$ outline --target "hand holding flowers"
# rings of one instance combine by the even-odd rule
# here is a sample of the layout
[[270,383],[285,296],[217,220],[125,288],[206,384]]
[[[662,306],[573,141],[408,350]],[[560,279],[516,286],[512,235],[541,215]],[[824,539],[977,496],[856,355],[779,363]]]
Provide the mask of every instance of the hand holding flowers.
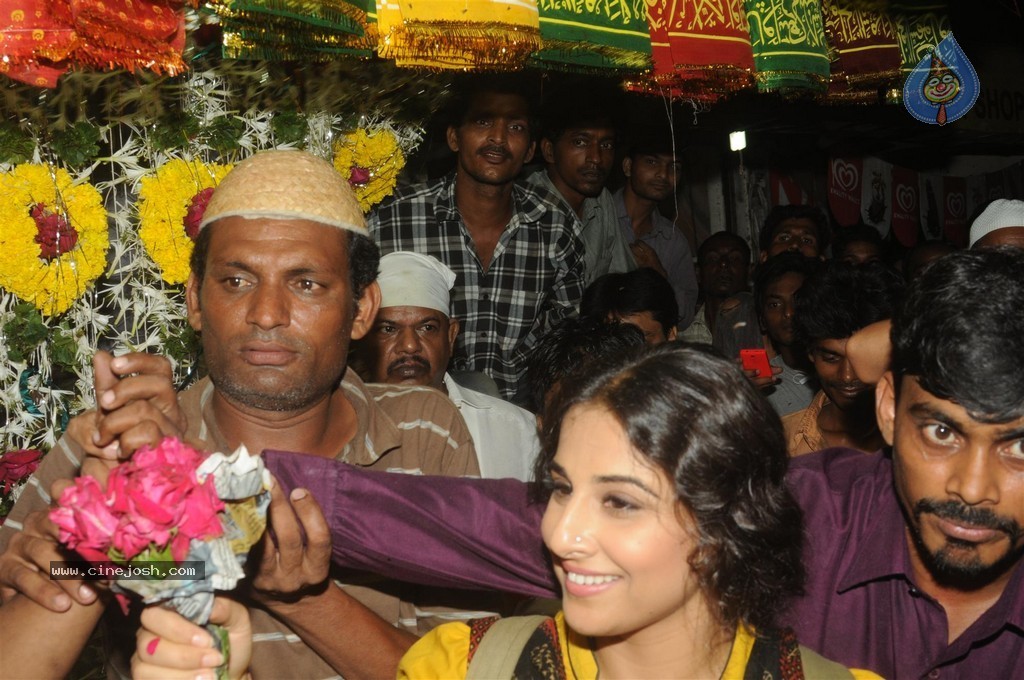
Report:
[[[60,541],[95,564],[102,564],[118,576],[110,586],[126,609],[128,592],[138,593],[146,604],[161,603],[200,626],[209,622],[216,590],[231,590],[244,575],[241,568],[252,545],[264,534],[270,479],[259,458],[250,457],[243,446],[229,456],[218,453],[206,457],[174,438],[164,439],[156,448],[145,447],[110,472],[105,490],[94,477],[80,477],[63,491],[50,517],[60,530]],[[226,657],[228,634],[214,625],[211,630]],[[183,573],[181,568],[186,562],[192,571]]]

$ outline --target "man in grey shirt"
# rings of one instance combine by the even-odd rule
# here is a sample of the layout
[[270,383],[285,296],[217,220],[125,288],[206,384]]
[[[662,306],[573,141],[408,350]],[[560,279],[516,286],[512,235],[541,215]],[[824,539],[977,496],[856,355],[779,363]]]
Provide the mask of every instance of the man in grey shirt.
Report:
[[554,93],[544,105],[540,149],[545,165],[528,176],[526,180],[561,197],[580,223],[580,234],[584,244],[585,286],[605,274],[631,271],[638,267],[619,228],[612,196],[605,186],[615,160],[617,133],[614,97],[591,89],[583,91],[571,88]]

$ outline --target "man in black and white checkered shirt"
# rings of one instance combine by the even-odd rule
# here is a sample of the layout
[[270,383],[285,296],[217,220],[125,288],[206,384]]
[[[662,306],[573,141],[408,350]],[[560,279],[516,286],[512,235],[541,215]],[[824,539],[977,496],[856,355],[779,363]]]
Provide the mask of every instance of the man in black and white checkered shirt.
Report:
[[451,107],[456,114],[447,130],[448,145],[457,155],[456,172],[438,180],[401,189],[370,216],[369,227],[383,254],[398,250],[411,250],[436,257],[458,275],[452,295],[452,316],[459,319],[463,327],[454,352],[451,370],[483,371],[494,379],[503,397],[521,403],[527,398],[524,377],[527,356],[541,336],[560,319],[577,313],[582,294],[584,274],[583,247],[578,220],[549,192],[516,179],[534,152],[529,100],[512,80],[477,79],[472,87],[460,88]]

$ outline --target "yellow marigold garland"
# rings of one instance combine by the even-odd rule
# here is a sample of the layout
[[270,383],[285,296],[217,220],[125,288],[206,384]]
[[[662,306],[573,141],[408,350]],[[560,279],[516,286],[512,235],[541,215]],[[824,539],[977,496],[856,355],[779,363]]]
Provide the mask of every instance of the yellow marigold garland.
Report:
[[[106,253],[109,247],[107,215],[100,192],[89,183],[74,184],[68,172],[62,169],[40,164],[21,164],[0,176],[0,213],[5,217],[0,233],[0,287],[37,307],[42,314],[50,316],[64,313],[106,269]],[[40,222],[36,216],[60,227],[59,247],[53,241],[49,245],[51,256],[44,257],[47,247],[38,240],[41,236]]]
[[197,160],[172,159],[160,167],[153,175],[143,178],[140,184],[138,212],[140,226],[139,236],[148,254],[160,268],[162,280],[172,285],[186,282],[190,271],[189,262],[193,247],[193,239],[186,231],[185,223],[190,207],[202,191],[216,187],[231,168],[231,165],[207,164]]
[[361,208],[365,212],[391,194],[397,183],[398,175],[405,165],[405,158],[394,133],[384,127],[368,133],[363,127],[352,132],[341,136],[334,146],[334,166],[352,185]]

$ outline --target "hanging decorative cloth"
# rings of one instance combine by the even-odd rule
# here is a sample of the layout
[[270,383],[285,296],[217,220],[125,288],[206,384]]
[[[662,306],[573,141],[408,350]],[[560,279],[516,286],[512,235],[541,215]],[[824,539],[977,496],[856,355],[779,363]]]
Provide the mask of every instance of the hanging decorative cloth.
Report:
[[968,244],[968,236],[967,189],[965,177],[945,176],[943,180],[944,238],[959,248],[966,248]]
[[828,96],[830,101],[846,103],[877,103],[879,89],[898,86],[900,82],[901,57],[894,23],[883,7],[858,0],[825,0],[822,4],[824,26],[831,57],[831,73]]
[[829,75],[829,63],[820,2],[816,0],[743,0],[748,20],[755,67],[755,78],[759,91],[792,90],[825,91]]
[[920,187],[917,171],[899,166],[894,166],[892,170],[892,230],[901,245],[908,248],[917,245],[920,220]]
[[376,30],[366,10],[375,8],[373,0],[323,0],[313,3],[303,0],[214,0],[208,5],[220,18],[223,30],[223,50],[226,57],[238,59],[327,61],[340,55],[370,57],[376,45]]
[[674,96],[709,102],[752,84],[753,59],[749,30],[742,0],[681,0],[677,2],[649,3],[648,14],[654,66],[650,84],[654,88],[635,87],[631,89],[669,89]]
[[543,48],[532,56],[543,67],[566,70],[641,71],[651,68],[651,45],[647,22],[646,6],[643,0],[599,0],[595,2],[575,3],[558,0],[538,0],[539,25]]
[[517,70],[523,67],[529,55],[541,48],[538,7],[535,0],[377,0],[377,13],[379,36],[378,53],[380,57],[393,60],[400,66],[436,69],[478,70]]
[[59,76],[72,66],[84,66],[101,69],[147,70],[174,75],[186,69],[181,55],[185,42],[183,3],[177,0],[25,0],[0,0],[0,36],[4,57],[0,72],[23,82],[48,87],[55,87]]
[[0,42],[3,52],[3,58],[0,62],[0,73],[16,80],[35,86],[56,87],[58,77],[67,70],[67,62],[80,40],[71,25],[71,17],[66,3],[52,0],[0,0]]
[[81,45],[74,55],[74,60],[79,64],[101,69],[149,70],[161,74],[175,75],[187,69],[181,57],[185,44],[184,2],[180,0],[71,0],[70,5],[74,28],[81,40]]
[[[908,77],[921,60],[930,54],[935,47],[944,39],[951,29],[945,3],[938,0],[894,0],[889,9],[896,29],[901,58],[901,84]],[[886,91],[888,101],[898,103],[903,101],[903,87],[899,85]]]
[[862,195],[862,170],[863,162],[860,157],[842,158],[836,157],[829,160],[829,171],[827,183],[829,208],[837,224],[843,227],[849,227],[859,223]]

